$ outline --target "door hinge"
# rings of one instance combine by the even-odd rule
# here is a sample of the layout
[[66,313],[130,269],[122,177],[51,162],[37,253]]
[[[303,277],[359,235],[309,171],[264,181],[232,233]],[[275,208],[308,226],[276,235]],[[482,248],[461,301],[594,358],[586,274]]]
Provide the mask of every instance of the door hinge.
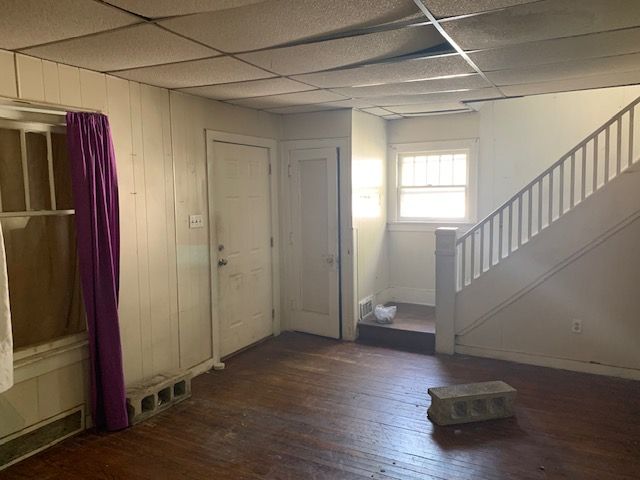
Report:
[[271,175],[272,173],[272,166],[270,162],[268,165],[268,174]]
[[275,309],[272,309],[272,318],[274,321],[275,317]]
[[272,249],[274,246],[274,238],[272,237],[270,237],[270,245]]
[[287,171],[288,177],[291,177],[292,175],[292,169],[291,164],[288,164],[287,167]]

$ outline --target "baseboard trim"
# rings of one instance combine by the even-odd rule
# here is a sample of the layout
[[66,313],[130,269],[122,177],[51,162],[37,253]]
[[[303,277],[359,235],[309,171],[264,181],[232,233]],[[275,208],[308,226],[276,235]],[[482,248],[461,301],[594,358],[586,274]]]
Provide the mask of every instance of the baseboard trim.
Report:
[[592,374],[610,376],[634,380],[640,380],[640,369],[628,368],[581,361],[570,359],[520,352],[504,350],[491,349],[483,347],[464,345],[455,345],[455,353],[473,356],[503,360],[520,363]]
[[376,295],[376,303],[386,303],[390,302],[407,303],[431,306],[435,306],[435,290],[396,286],[391,286]]

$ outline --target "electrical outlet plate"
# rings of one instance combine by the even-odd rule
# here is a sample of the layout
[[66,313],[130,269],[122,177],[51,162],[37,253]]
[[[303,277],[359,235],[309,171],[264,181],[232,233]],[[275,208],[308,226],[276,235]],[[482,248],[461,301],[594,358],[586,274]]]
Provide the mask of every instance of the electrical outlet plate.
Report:
[[203,216],[201,215],[190,215],[189,218],[189,227],[190,229],[203,228],[204,226]]
[[572,321],[571,328],[572,333],[576,333],[577,334],[582,333],[582,320],[577,319],[573,319]]

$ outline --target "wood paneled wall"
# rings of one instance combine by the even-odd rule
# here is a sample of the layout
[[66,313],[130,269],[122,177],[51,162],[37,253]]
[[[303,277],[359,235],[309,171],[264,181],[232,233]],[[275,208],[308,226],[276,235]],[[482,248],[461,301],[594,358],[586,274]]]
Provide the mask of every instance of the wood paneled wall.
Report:
[[[120,315],[126,382],[130,384],[163,371],[179,368],[188,369],[212,358],[211,301],[209,275],[208,225],[201,229],[189,230],[188,219],[189,214],[201,214],[207,219],[207,191],[205,129],[217,130],[276,139],[280,131],[280,117],[153,87],[95,72],[0,50],[0,98],[25,100],[70,109],[76,108],[101,111],[109,115],[117,161],[120,196],[121,240]],[[17,385],[14,399],[0,394],[0,416],[11,409],[15,418],[11,430],[16,431],[43,419],[39,414],[15,414],[15,405],[37,397],[36,387],[22,388]],[[59,393],[66,389],[82,396],[84,388],[74,385],[58,385]],[[82,398],[74,398],[64,402],[73,406],[82,402]],[[69,382],[77,382],[69,375]]]

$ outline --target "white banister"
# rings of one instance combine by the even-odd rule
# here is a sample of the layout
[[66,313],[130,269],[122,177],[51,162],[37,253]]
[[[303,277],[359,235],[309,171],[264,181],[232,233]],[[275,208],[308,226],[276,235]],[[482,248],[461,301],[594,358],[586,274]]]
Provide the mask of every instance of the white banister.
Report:
[[[638,160],[634,155],[634,136],[636,135],[635,110],[640,102],[640,96],[602,125],[480,222],[458,238],[453,253],[458,252],[457,263],[452,272],[458,271],[457,287],[459,291],[499,263],[565,214]],[[494,224],[497,216],[498,222],[497,254],[494,262]],[[441,241],[452,238],[443,231],[440,235]],[[615,124],[615,154],[613,149],[612,129]],[[597,137],[604,135],[604,152],[598,151],[603,141]],[[623,148],[628,151],[628,157],[623,165]],[[534,188],[536,184],[537,198],[534,204]],[[547,216],[547,221],[543,222],[543,211]],[[526,211],[522,203],[527,199]],[[477,249],[476,235],[480,236]],[[599,173],[601,161],[603,172]],[[592,177],[587,179],[589,169]],[[534,235],[533,227],[538,224]],[[600,173],[604,178],[599,182]]]
[[[457,228],[437,228],[436,233],[436,292],[435,297],[436,309],[436,353],[454,354],[455,336],[455,298],[457,286],[456,275],[456,243]],[[462,244],[461,253],[464,257],[464,244]],[[464,284],[465,275],[463,270],[462,276]]]

